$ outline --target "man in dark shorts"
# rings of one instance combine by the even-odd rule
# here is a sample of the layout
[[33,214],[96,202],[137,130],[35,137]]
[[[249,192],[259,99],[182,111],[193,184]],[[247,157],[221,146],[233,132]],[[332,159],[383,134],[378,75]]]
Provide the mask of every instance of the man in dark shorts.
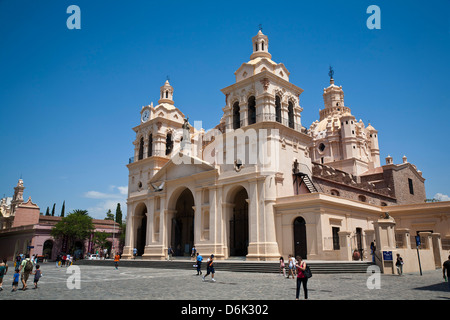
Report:
[[23,286],[22,290],[24,291],[27,290],[27,286],[26,283],[28,279],[30,274],[33,270],[34,265],[30,258],[29,259],[29,255],[27,254],[25,259],[21,263],[19,271],[21,271],[22,272],[21,277],[21,279]]
[[208,257],[207,264],[207,274],[201,278],[203,279],[201,280],[205,281],[205,277],[211,274],[212,280],[213,282],[217,282],[216,281],[214,278],[214,272],[215,274],[214,265],[214,256],[212,253],[209,259]]
[[[449,256],[447,261],[444,262],[443,267],[443,276],[444,280],[448,282],[449,289],[450,291],[450,278],[449,280],[450,272],[450,256]],[[447,276],[446,274],[447,271]]]

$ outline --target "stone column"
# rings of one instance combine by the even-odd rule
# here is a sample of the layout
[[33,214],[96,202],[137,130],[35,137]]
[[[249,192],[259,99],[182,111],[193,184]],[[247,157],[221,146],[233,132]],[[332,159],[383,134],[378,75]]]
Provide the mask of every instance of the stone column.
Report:
[[133,217],[134,205],[130,203],[127,202],[127,209],[126,228],[126,232],[125,245],[123,249],[122,256],[125,259],[130,259],[133,257],[133,253],[134,241],[133,242],[134,236],[134,221]]
[[248,125],[248,105],[247,101],[245,102],[240,103],[240,126],[241,128]]
[[[394,261],[396,254],[396,245],[394,228],[396,223],[392,217],[387,219],[380,219],[374,223],[374,227],[376,239],[376,253],[378,258],[381,259],[376,259],[376,263],[380,268],[382,273],[389,274],[395,274],[395,261]],[[391,252],[392,256],[392,261],[386,260],[384,258],[383,251],[387,252]]]
[[340,251],[340,260],[345,261],[351,261],[352,259],[351,246],[350,238],[351,232],[349,231],[339,231],[338,233],[339,237]]
[[147,208],[147,214],[146,212],[147,221],[146,230],[146,234],[144,254],[142,255],[143,259],[150,259],[153,255],[152,249],[153,229],[154,207],[154,197],[148,199],[145,204]]
[[248,214],[249,236],[249,241],[247,259],[258,260],[259,252],[258,248],[259,236],[260,231],[259,228],[259,221],[258,198],[258,188],[256,179],[252,179],[249,183],[248,202]]
[[433,251],[435,263],[436,268],[437,267],[441,267],[443,263],[442,258],[442,250],[441,237],[440,233],[431,233]]
[[249,195],[249,242],[247,260],[278,260],[280,256],[276,236],[274,210],[273,206],[276,200],[276,193],[274,175],[250,180]]

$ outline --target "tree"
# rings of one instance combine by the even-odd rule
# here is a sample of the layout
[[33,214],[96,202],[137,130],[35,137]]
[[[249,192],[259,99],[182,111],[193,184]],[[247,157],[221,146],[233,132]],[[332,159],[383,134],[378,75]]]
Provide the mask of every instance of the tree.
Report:
[[98,231],[94,233],[93,240],[94,245],[102,250],[106,247],[108,246],[109,242],[107,238],[111,237],[111,234],[107,233],[103,231]]
[[94,231],[94,226],[92,222],[92,218],[88,215],[86,210],[74,210],[73,212],[69,213],[67,217],[63,217],[51,230],[51,235],[56,239],[67,239],[67,247],[68,251],[73,253],[73,247],[76,241],[83,241],[89,238]]
[[64,217],[65,213],[65,200],[64,200],[61,211],[61,215],[59,216]]
[[55,208],[56,204],[55,202],[52,209],[52,214],[50,215],[54,216],[55,212]]
[[116,214],[115,221],[120,225],[122,225],[122,213],[120,203],[118,203],[117,206],[116,210]]
[[106,216],[104,220],[110,220],[114,221],[114,215],[112,214],[110,208],[106,214]]
[[49,207],[47,207],[46,214],[44,215],[49,216],[50,216]]

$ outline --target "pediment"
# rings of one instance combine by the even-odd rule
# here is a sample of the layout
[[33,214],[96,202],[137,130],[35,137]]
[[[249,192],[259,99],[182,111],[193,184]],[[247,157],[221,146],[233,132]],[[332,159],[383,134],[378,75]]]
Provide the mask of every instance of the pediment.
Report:
[[181,158],[179,153],[177,153],[155,174],[149,182],[149,187],[151,183],[156,183],[169,180],[175,180],[177,179],[209,172],[211,174],[216,175],[217,170],[214,166],[209,163],[204,161],[199,158],[190,156],[184,154]]

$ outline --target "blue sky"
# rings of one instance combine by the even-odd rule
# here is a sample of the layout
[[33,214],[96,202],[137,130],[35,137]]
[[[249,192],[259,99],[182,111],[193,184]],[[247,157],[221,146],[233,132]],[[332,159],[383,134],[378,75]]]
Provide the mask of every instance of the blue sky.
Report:
[[[55,203],[58,215],[64,200],[67,212],[74,209],[88,209],[92,217],[104,218],[108,207],[114,211],[117,202],[125,203],[128,178],[127,161],[133,154],[134,126],[139,124],[141,106],[157,102],[160,88],[168,75],[174,88],[175,105],[193,121],[200,119],[207,130],[219,123],[225,101],[221,89],[235,82],[234,73],[252,54],[251,38],[257,33],[259,23],[269,38],[269,50],[275,63],[283,62],[290,72],[290,81],[305,90],[301,96],[302,124],[307,127],[319,117],[318,110],[323,107],[322,89],[329,85],[328,66],[333,65],[336,84],[343,86],[346,104],[357,118],[370,123],[378,130],[382,163],[389,153],[398,164],[404,155],[423,172],[426,182],[427,197],[432,198],[437,194],[450,195],[448,180],[450,97],[448,87],[450,72],[450,1],[444,1],[247,1],[81,1],[40,1],[0,0],[0,196],[11,196],[20,175],[25,180],[25,198],[31,197],[44,211]],[[371,30],[366,27],[367,7],[374,4],[381,8],[381,30]],[[77,4],[81,10],[81,30],[69,30],[66,25],[68,5]]]

